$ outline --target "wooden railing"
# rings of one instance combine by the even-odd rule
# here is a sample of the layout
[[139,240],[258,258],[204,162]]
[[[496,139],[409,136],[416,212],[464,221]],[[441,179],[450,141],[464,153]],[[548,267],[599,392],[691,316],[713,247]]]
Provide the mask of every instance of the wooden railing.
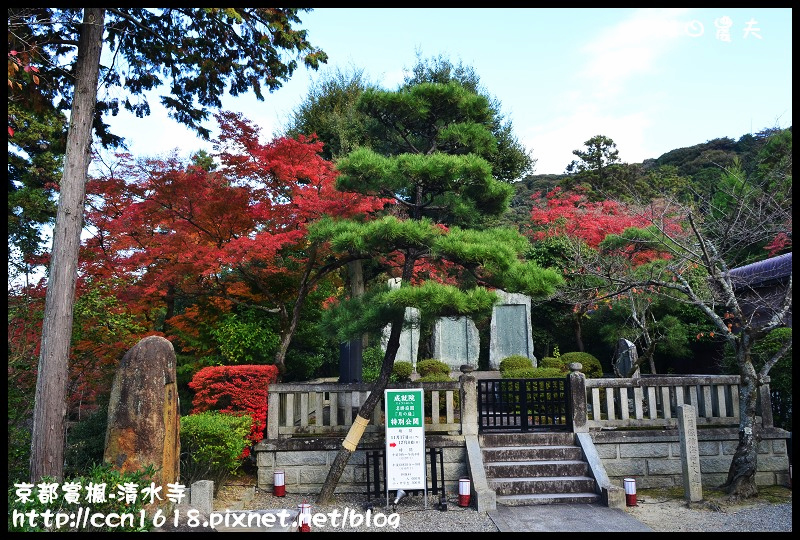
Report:
[[[660,429],[677,427],[678,405],[689,404],[695,408],[698,426],[734,427],[739,424],[740,376],[700,375],[666,376],[646,375],[635,378],[608,378],[588,379],[577,370],[568,375],[568,408],[573,432],[582,432],[601,429],[644,428]],[[269,386],[267,425],[265,439],[270,440],[301,436],[346,436],[359,409],[369,395],[372,385],[365,383],[276,383]],[[473,388],[461,388],[460,381],[421,383],[390,384],[388,388],[422,388],[425,396],[425,431],[454,435],[478,432],[479,417],[476,379],[469,377]],[[759,390],[756,421],[764,427],[773,427],[768,378]],[[384,405],[382,395],[365,429],[364,434],[384,435]]]
[[[584,379],[585,393],[586,429],[614,428],[677,427],[677,406],[688,403],[695,408],[698,426],[731,426],[739,424],[739,376],[701,375],[667,376],[645,376],[636,378],[612,378]],[[766,427],[772,425],[772,420],[769,389],[767,385],[762,387],[759,398],[759,421]],[[576,402],[582,394],[578,391],[571,394]]]
[[[266,435],[267,440],[306,435],[323,435],[342,436],[346,435],[360,407],[369,396],[372,385],[367,383],[324,383],[318,384],[296,383],[276,383],[270,385],[268,391],[268,409]],[[425,418],[426,432],[441,432],[458,435],[461,431],[459,402],[458,398],[460,386],[458,381],[391,384],[387,388],[423,388],[425,398]],[[382,395],[365,429],[365,433],[383,434],[385,405]]]

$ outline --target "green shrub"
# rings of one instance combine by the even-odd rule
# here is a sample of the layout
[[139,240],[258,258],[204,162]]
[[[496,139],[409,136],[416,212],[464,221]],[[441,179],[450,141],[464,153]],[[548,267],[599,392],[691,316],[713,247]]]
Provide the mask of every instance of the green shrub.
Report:
[[77,475],[95,465],[102,464],[105,450],[105,439],[107,427],[107,407],[103,407],[71,427],[67,434],[65,454],[65,467],[64,472],[65,476]]
[[393,369],[392,376],[393,374],[392,380],[395,382],[406,382],[411,380],[411,375],[413,371],[413,363],[404,361],[400,361],[394,363]]
[[[144,521],[143,527],[140,521],[140,513],[150,501],[148,497],[142,494],[142,488],[150,486],[156,472],[152,466],[136,471],[121,472],[105,463],[91,467],[85,475],[65,478],[64,482],[58,482],[49,478],[44,478],[35,484],[25,483],[31,491],[27,501],[23,503],[17,493],[18,485],[10,485],[8,491],[9,513],[9,532],[147,532],[152,527],[152,516],[148,516]],[[54,514],[77,514],[79,506],[86,510],[106,517],[113,513],[121,515],[134,515],[132,523],[127,518],[112,524],[117,526],[112,527],[104,525],[97,527],[87,520],[85,528],[82,523],[74,525],[68,522],[56,530],[55,519],[51,518],[51,527],[46,528],[42,516],[32,527],[28,519],[14,522],[13,515],[15,510],[19,513],[50,511]],[[104,502],[87,503],[86,490],[90,483],[96,486],[102,484],[106,486]],[[126,501],[125,497],[117,496],[118,491],[117,486],[132,484],[137,486],[137,497],[132,501]],[[40,486],[44,484],[56,484],[58,497],[43,503],[42,498],[47,500],[45,492],[40,499]],[[70,483],[78,489],[78,502],[68,502],[62,488]],[[165,499],[163,490],[159,496]],[[112,493],[116,498],[108,497]],[[165,491],[167,486],[161,486]]]
[[513,355],[508,357],[507,357],[500,362],[499,369],[502,372],[533,368],[533,364],[531,359],[520,355]]
[[247,438],[252,422],[250,415],[237,416],[216,411],[209,411],[181,417],[181,478],[187,486],[198,480],[213,480],[215,494],[228,478],[242,463],[242,453],[249,443]]
[[449,365],[437,359],[425,359],[417,363],[417,371],[421,378],[434,374],[442,374],[448,376],[448,381],[451,370]]
[[563,373],[568,373],[569,371],[567,364],[565,364],[561,358],[553,357],[543,357],[538,363],[538,367],[545,368],[554,368],[558,369]]
[[376,381],[380,373],[384,357],[384,352],[379,344],[364,349],[362,353],[362,382],[372,382]]
[[569,363],[578,362],[582,364],[581,372],[584,373],[587,378],[598,378],[603,376],[603,370],[600,361],[594,356],[589,353],[583,352],[570,352],[561,354],[560,360],[564,362],[568,369]]
[[529,379],[544,378],[563,378],[565,375],[557,368],[540,367],[534,368],[531,367],[526,369],[510,370],[502,373],[502,378],[507,379],[525,378]]

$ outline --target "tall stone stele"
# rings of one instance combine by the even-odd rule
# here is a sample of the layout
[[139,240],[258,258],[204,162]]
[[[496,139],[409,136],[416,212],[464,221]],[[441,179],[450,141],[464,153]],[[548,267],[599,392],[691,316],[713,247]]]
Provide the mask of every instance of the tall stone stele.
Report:
[[104,460],[120,471],[137,470],[152,464],[156,469],[156,475],[152,480],[166,492],[168,483],[179,483],[180,436],[179,400],[176,381],[176,356],[171,342],[160,336],[150,336],[141,340],[125,354],[121,361],[114,378],[109,405]]

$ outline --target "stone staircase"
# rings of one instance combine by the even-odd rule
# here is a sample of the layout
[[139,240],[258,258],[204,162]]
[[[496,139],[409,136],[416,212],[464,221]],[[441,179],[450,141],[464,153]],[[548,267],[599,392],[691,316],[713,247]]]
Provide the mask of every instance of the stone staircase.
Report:
[[580,447],[576,443],[574,433],[549,432],[545,433],[486,433],[479,436],[488,484],[496,493],[497,505],[516,506],[569,503],[593,503],[600,501],[600,496],[596,491],[596,483],[590,472]]

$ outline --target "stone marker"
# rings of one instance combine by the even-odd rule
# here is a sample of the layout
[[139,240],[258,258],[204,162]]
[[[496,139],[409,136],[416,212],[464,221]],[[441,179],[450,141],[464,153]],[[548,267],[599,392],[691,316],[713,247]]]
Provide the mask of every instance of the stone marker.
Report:
[[462,365],[468,365],[477,368],[479,359],[479,334],[474,322],[469,317],[443,317],[438,319],[434,326],[433,335],[433,357],[445,363],[451,367],[451,371],[458,371]]
[[510,293],[500,290],[495,291],[501,300],[494,307],[491,320],[489,365],[491,369],[497,370],[501,361],[509,356],[518,355],[531,359],[534,368],[538,365],[534,355],[532,334],[530,326],[531,306],[530,297],[516,293]]
[[[634,343],[624,338],[620,338],[617,343],[614,364],[615,373],[620,377],[627,378],[628,374],[632,367],[638,360],[638,355],[636,347]],[[636,377],[640,376],[640,370],[638,367],[632,376]]]
[[695,407],[684,404],[677,407],[678,419],[679,442],[685,498],[687,502],[698,502],[702,500],[702,483],[697,434],[696,415]]
[[191,484],[190,491],[190,506],[205,515],[211,514],[213,510],[213,502],[214,482],[210,480],[200,480]]
[[108,412],[108,424],[105,443],[104,460],[120,471],[137,470],[152,464],[158,470],[152,480],[166,492],[168,483],[179,483],[180,437],[179,402],[176,380],[176,356],[172,345],[167,339],[157,336],[150,336],[141,340],[124,355],[116,372],[112,387]]

